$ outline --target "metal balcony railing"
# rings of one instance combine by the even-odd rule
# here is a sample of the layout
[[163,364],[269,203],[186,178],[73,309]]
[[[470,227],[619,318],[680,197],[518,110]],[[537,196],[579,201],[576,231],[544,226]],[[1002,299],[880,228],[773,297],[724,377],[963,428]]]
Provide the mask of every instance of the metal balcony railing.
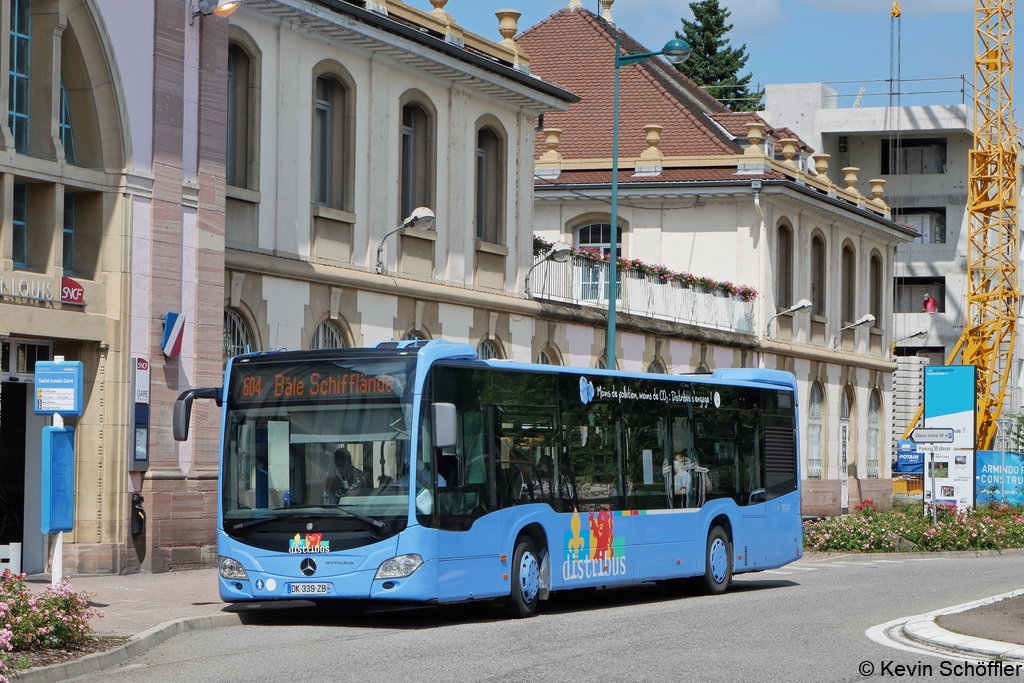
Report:
[[[676,280],[663,281],[657,275],[626,268],[617,271],[618,281],[616,307],[619,312],[641,316],[754,335],[754,302],[684,286]],[[607,309],[609,292],[609,265],[575,256],[564,262],[547,261],[538,264],[530,277],[530,289],[533,298]]]

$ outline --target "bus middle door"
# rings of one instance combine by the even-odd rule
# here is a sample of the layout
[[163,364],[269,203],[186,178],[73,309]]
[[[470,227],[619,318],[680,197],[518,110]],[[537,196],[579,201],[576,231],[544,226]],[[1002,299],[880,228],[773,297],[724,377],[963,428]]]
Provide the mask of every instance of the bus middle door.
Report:
[[494,514],[493,475],[488,409],[459,412],[459,441],[456,447],[457,458],[444,457],[439,459],[438,499],[438,556],[439,562],[438,585],[438,601],[443,602],[495,597],[508,592],[507,582],[503,581],[500,562],[498,515]]

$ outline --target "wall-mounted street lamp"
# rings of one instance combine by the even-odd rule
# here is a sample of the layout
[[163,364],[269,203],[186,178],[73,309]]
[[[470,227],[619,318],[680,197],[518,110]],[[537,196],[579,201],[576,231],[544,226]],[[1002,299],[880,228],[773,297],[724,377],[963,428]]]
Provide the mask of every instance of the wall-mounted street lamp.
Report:
[[909,335],[893,340],[891,347],[891,355],[895,357],[897,344],[900,342],[915,338],[920,338],[925,336],[929,333],[927,329],[921,329]]
[[838,345],[840,337],[843,331],[865,325],[874,323],[876,319],[874,315],[870,313],[866,314],[856,321],[839,329],[836,333],[833,339],[833,350],[838,352]]
[[532,298],[532,294],[530,288],[530,278],[534,270],[542,263],[549,261],[561,263],[568,261],[571,255],[571,247],[567,244],[560,242],[556,242],[550,248],[541,260],[534,264],[529,270],[526,276],[525,283],[525,291],[527,298]]
[[607,367],[614,369],[616,365],[615,343],[617,280],[618,237],[617,212],[618,174],[619,166],[618,151],[619,105],[619,70],[621,66],[635,64],[660,55],[665,57],[670,63],[677,64],[686,61],[692,52],[686,40],[674,39],[667,42],[661,51],[628,55],[620,55],[620,33],[615,29],[616,38],[615,47],[613,115],[613,146],[612,150],[610,243],[611,247],[611,255],[609,267],[609,301],[606,351]]
[[243,0],[199,0],[197,9],[192,13],[190,20],[190,25],[194,24],[194,20],[196,16],[214,14],[219,17],[225,18],[231,15],[242,4]]
[[766,337],[771,340],[771,328],[772,324],[778,317],[790,314],[798,311],[807,309],[813,306],[812,302],[808,299],[802,299],[791,307],[777,314],[770,319],[766,327]]
[[432,229],[434,223],[435,215],[433,211],[427,207],[418,207],[395,229],[389,232],[383,237],[378,245],[377,250],[376,267],[375,272],[381,275],[384,271],[382,257],[382,253],[385,241],[392,235],[407,227],[413,227],[428,230]]

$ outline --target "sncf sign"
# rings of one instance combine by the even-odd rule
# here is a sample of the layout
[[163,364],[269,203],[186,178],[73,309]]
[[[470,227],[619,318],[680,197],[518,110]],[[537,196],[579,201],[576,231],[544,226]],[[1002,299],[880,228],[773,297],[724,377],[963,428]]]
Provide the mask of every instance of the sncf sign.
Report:
[[62,277],[61,286],[61,303],[77,305],[84,305],[84,289],[81,284],[69,277]]
[[62,277],[59,282],[54,278],[40,277],[22,273],[8,273],[0,272],[0,299],[8,299],[19,301],[60,302],[67,305],[85,306],[84,289],[80,283],[69,277]]

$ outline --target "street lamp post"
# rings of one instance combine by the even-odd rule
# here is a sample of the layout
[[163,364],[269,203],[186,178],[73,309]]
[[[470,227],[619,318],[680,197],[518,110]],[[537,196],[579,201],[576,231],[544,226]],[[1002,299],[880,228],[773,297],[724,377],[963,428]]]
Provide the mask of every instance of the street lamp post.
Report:
[[900,342],[915,338],[925,337],[928,333],[928,329],[921,329],[911,334],[894,340],[891,345],[891,355],[895,358],[897,345]]
[[864,325],[874,323],[876,319],[874,315],[869,313],[866,314],[856,321],[840,328],[836,333],[833,339],[833,350],[837,352],[840,338],[843,331]]
[[801,299],[798,303],[772,317],[769,321],[766,327],[766,337],[771,340],[771,325],[778,317],[790,314],[798,311],[807,309],[812,307],[813,303],[808,299]]
[[616,367],[615,343],[616,333],[617,266],[618,248],[617,201],[619,164],[618,153],[619,91],[619,66],[639,63],[652,57],[661,55],[674,64],[682,63],[690,56],[691,50],[687,42],[680,39],[674,39],[667,42],[661,51],[628,55],[620,55],[620,37],[616,28],[613,109],[613,142],[612,157],[610,243],[611,254],[609,266],[608,325],[606,349],[606,366],[612,369]]

